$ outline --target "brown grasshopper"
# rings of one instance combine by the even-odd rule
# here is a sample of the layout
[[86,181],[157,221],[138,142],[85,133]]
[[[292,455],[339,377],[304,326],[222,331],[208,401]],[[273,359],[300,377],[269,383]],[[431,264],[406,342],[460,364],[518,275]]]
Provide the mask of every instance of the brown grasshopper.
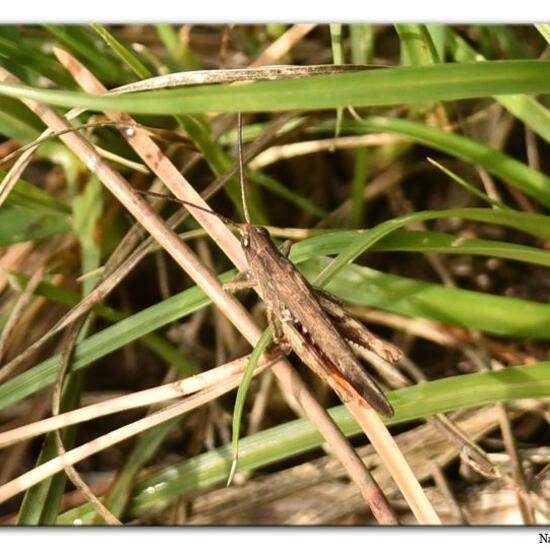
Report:
[[239,113],[238,122],[238,149],[243,209],[246,223],[240,225],[241,241],[249,267],[246,286],[257,285],[265,305],[274,340],[277,344],[286,341],[286,348],[291,348],[302,361],[331,386],[343,401],[363,399],[384,416],[394,415],[393,408],[378,385],[365,370],[351,349],[347,341],[371,350],[386,361],[393,363],[399,360],[402,354],[398,348],[381,340],[348,314],[337,299],[324,291],[313,288],[286,256],[275,245],[266,229],[251,223],[246,196],[242,147],[242,121]]
[[348,314],[336,298],[324,291],[314,288],[275,245],[266,229],[251,222],[246,195],[242,146],[242,121],[239,113],[238,124],[238,148],[241,189],[245,224],[238,224],[214,212],[179,199],[175,200],[221,217],[240,231],[242,245],[249,268],[243,281],[230,283],[225,287],[234,289],[257,286],[267,309],[267,315],[275,343],[281,344],[287,353],[292,349],[301,360],[319,376],[326,381],[344,402],[355,400],[368,403],[376,410],[386,416],[392,416],[395,412],[383,392],[363,367],[347,342],[369,349],[385,360],[392,363],[398,361],[402,354],[398,348],[381,340]]
[[395,412],[381,389],[365,370],[349,346],[348,341],[371,350],[388,362],[396,362],[401,356],[401,351],[393,345],[383,342],[347,313],[337,299],[324,291],[313,288],[291,262],[277,249],[265,228],[253,225],[248,221],[241,226],[242,244],[249,267],[247,284],[258,286],[265,305],[274,340],[277,344],[286,341],[286,347],[291,348],[302,361],[331,386],[343,401],[364,399],[376,410],[386,416],[392,416]]

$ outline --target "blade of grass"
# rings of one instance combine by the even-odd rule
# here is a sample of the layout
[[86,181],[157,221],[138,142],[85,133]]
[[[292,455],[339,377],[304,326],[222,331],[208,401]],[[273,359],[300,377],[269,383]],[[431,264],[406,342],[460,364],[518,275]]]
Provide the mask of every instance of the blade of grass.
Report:
[[175,62],[179,65],[180,64],[180,60],[179,56],[180,52],[180,41],[177,33],[172,25],[166,24],[156,24],[155,27],[158,35],[172,59]]
[[111,510],[114,515],[118,517],[123,517],[126,508],[131,497],[133,487],[135,483],[137,474],[154,455],[160,446],[166,439],[171,432],[180,424],[184,415],[174,418],[164,423],[141,434],[135,446],[129,454],[104,500],[107,508]]
[[[113,75],[121,76],[119,64],[111,56],[109,50],[103,49],[98,56],[98,41],[94,39],[95,37],[88,28],[82,26],[60,25],[47,24],[43,26],[63,44],[85,61],[98,73],[99,78],[104,78],[108,81],[112,80]],[[99,46],[103,45],[100,41]]]
[[[363,148],[356,151],[355,155],[353,176],[351,194],[350,228],[358,228],[363,225],[364,211],[364,190],[366,186],[369,173],[369,153],[367,148]],[[372,63],[374,46],[374,34],[373,25],[369,24],[353,24],[349,26],[350,31],[352,62],[355,64],[367,64]]]
[[[419,317],[504,336],[524,337],[547,340],[550,336],[550,305],[542,303],[507,298],[474,291],[445,288],[443,301],[442,286],[411,279],[398,278],[356,265],[350,265],[328,284],[325,288],[343,300],[353,304],[379,308],[410,317]],[[302,264],[304,274],[310,279],[329,263],[318,259]]]
[[38,119],[25,107],[20,102],[8,97],[0,97],[0,131],[3,136],[13,139],[20,143],[28,143],[36,138],[43,128]]
[[259,171],[246,172],[248,179],[268,190],[272,193],[287,200],[289,203],[293,204],[305,212],[318,218],[323,218],[327,215],[326,211],[307,198],[300,195],[273,178]]
[[436,167],[446,174],[457,183],[466,189],[472,194],[488,204],[496,208],[500,208],[509,209],[509,207],[497,200],[490,197],[485,193],[456,174],[430,157],[427,157],[428,162]]
[[28,77],[32,83],[37,83],[41,77],[46,77],[59,86],[64,87],[73,87],[71,80],[66,73],[52,57],[46,54],[39,48],[35,46],[25,39],[20,35],[15,39],[0,35],[0,57],[4,60],[8,60],[14,72],[24,73],[18,75],[23,78]]
[[[20,178],[6,200],[5,204],[13,206],[20,207],[45,213],[61,215],[65,214],[69,214],[70,210],[66,205],[52,197],[49,193]],[[7,172],[0,170],[0,183],[4,178]]]
[[[405,67],[294,79],[252,83],[240,86],[208,85],[114,96],[98,96],[76,92],[47,90],[14,84],[0,84],[0,94],[12,97],[26,98],[58,106],[77,107],[106,111],[123,111],[146,114],[202,113],[216,111],[239,112],[327,109],[350,105],[358,106],[391,105],[412,102],[442,101],[511,94],[537,94],[550,92],[550,62],[533,60],[521,61],[489,61],[481,63],[450,63],[419,67]],[[326,93],[328,85],[332,93]]]
[[372,63],[374,55],[374,29],[372,24],[349,24],[351,44],[352,63],[359,65],[363,64],[364,65]]
[[41,212],[28,208],[3,206],[0,211],[0,246],[6,246],[14,243],[47,239],[68,232],[70,228],[69,221],[66,216],[60,216],[58,212],[53,214]]
[[126,65],[128,65],[137,76],[142,79],[148,78],[152,76],[152,74],[149,70],[140,60],[136,55],[119,42],[107,28],[100,24],[90,24],[91,27],[119,57]]
[[533,169],[506,154],[459,135],[449,133],[434,127],[406,120],[384,117],[368,117],[361,122],[357,122],[348,127],[351,131],[384,132],[395,133],[407,137],[436,150],[444,152],[466,161],[478,164],[507,183],[523,191],[546,206],[550,206],[550,178],[541,172]]
[[261,356],[267,349],[272,340],[271,330],[266,329],[255,346],[251,354],[238,389],[234,407],[232,422],[232,463],[227,482],[228,487],[231,483],[237,468],[239,452],[239,444],[241,420],[248,391],[253,375],[255,369]]
[[[370,251],[386,251],[418,252],[452,254],[466,254],[496,257],[530,263],[537,265],[550,266],[550,252],[546,250],[512,243],[472,238],[463,238],[441,232],[416,230],[412,231],[397,230],[370,246]],[[295,244],[291,256],[292,261],[298,263],[312,257],[312,250],[316,256],[336,254],[356,241],[363,232],[351,231],[338,231],[319,235]]]
[[439,62],[438,57],[430,36],[425,25],[417,24],[396,24],[395,27],[400,39],[402,55],[402,61],[404,65],[415,66],[431,65]]

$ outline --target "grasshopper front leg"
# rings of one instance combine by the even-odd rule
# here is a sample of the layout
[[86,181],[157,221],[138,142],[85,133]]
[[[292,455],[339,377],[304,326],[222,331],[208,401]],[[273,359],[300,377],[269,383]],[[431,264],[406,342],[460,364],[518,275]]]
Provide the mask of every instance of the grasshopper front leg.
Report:
[[251,272],[248,271],[237,274],[233,280],[227,283],[223,284],[223,288],[226,292],[233,293],[239,292],[239,291],[252,288],[257,285],[257,281]]

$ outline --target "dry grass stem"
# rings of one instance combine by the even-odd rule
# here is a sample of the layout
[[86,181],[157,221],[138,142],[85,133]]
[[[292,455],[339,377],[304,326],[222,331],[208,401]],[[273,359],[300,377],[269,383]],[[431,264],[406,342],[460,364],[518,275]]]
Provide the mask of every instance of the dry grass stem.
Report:
[[5,324],[0,337],[0,362],[1,362],[6,352],[9,339],[12,333],[21,319],[21,315],[29,303],[32,299],[34,291],[41,281],[44,274],[44,267],[39,267],[33,274],[27,285],[18,298]]
[[263,65],[269,65],[274,63],[288,53],[292,48],[296,44],[305,36],[315,28],[318,24],[296,24],[292,26],[276,40],[269,45],[250,65],[252,67],[259,67]]
[[363,430],[368,435],[372,445],[383,460],[390,473],[420,524],[437,525],[441,522],[432,505],[427,498],[418,480],[405,460],[401,451],[383,423],[379,415],[372,409],[359,406],[351,402],[346,404]]
[[260,154],[250,163],[250,168],[254,170],[263,168],[278,161],[325,151],[332,151],[338,149],[354,149],[364,147],[376,147],[384,145],[399,143],[405,143],[411,140],[394,135],[381,133],[361,136],[346,136],[334,138],[320,139],[294,143],[271,147]]
[[108,433],[78,447],[73,448],[65,453],[40,465],[0,487],[0,504],[5,501],[63,470],[66,465],[72,465],[92,455],[110,447],[128,438],[136,435],[206,403],[217,397],[226,393],[238,385],[239,379],[226,384],[219,384],[215,387],[198,393],[186,399],[179,403]]
[[[32,437],[104,416],[119,412],[148,406],[176,399],[214,387],[219,384],[224,384],[231,380],[241,377],[249,357],[244,357],[200,374],[156,387],[107,400],[63,413],[29,424],[0,433],[0,448],[6,447]],[[272,365],[275,359],[263,360],[257,366],[258,374]]]

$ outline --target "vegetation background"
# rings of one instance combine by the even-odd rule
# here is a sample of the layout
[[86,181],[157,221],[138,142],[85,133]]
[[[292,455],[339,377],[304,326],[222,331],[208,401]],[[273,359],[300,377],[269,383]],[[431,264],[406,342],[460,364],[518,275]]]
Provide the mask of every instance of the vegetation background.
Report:
[[[186,408],[162,424],[147,424],[178,392],[162,393],[160,385],[208,371],[250,353],[250,346],[224,314],[171,258],[171,249],[148,242],[139,225],[158,227],[146,213],[129,215],[123,190],[114,198],[120,183],[82,157],[37,104],[48,105],[54,114],[82,106],[71,122],[107,163],[135,189],[166,193],[167,180],[147,167],[147,154],[170,160],[198,192],[211,192],[210,207],[236,221],[243,220],[236,168],[236,112],[242,111],[252,219],[269,227],[274,239],[295,241],[290,257],[311,281],[334,259],[323,284],[372,330],[404,350],[404,359],[395,367],[375,361],[367,368],[387,390],[397,414],[386,423],[444,524],[548,523],[548,505],[550,354],[549,160],[550,26],[424,25],[156,25],[24,25],[0,27],[0,330],[0,506],[2,523],[24,525],[125,523],[143,525],[194,524],[374,524],[363,497],[289,393],[281,389],[271,370],[264,370],[252,379],[238,427],[239,466],[231,487],[225,487],[232,460],[231,447],[236,389],[241,378],[225,371],[202,387],[197,402],[186,396]],[[415,521],[385,467],[352,417],[323,383],[291,356],[290,361],[365,460],[402,524]],[[225,251],[229,241],[213,241],[192,218],[177,219],[179,233],[207,267],[228,282],[236,273]],[[214,83],[97,97],[101,84],[108,89],[180,71],[199,71]],[[310,67],[304,77],[266,79],[260,72],[237,84],[226,84],[230,69],[273,65]],[[102,446],[78,457],[77,473],[47,466],[60,451],[55,429],[60,429],[65,449],[84,449],[86,442],[101,441]],[[73,425],[64,420],[33,432],[30,424],[85,405],[92,408]],[[179,204],[145,196],[164,219],[183,218]],[[265,309],[254,293],[238,295],[260,326],[265,324]],[[316,75],[315,65],[369,65],[368,70]],[[142,131],[156,143],[137,153],[131,138]],[[115,124],[106,114],[125,111],[135,117]],[[56,135],[38,139],[49,125]]]

